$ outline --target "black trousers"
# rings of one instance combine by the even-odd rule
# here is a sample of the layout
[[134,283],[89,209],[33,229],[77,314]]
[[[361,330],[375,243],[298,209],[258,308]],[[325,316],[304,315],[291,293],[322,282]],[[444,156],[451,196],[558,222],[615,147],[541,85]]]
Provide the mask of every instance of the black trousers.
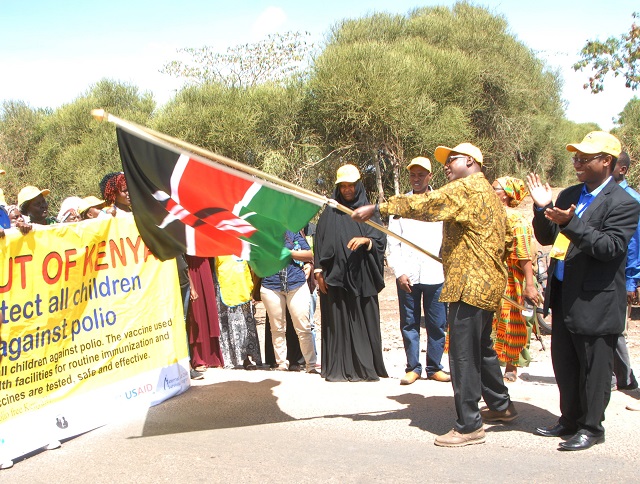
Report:
[[461,433],[469,433],[483,427],[478,405],[481,396],[491,410],[502,411],[506,410],[510,403],[507,387],[505,386],[500,366],[491,339],[493,313],[462,302],[449,303],[448,321],[450,338],[449,345],[449,359],[457,418],[455,430]]
[[609,402],[611,393],[611,377],[613,370],[613,357],[618,335],[583,335],[570,332],[566,327],[562,313],[562,283],[553,276],[551,292],[552,326],[551,352],[554,371],[560,394],[560,407],[561,415],[559,421],[565,427],[575,429],[592,436],[599,436],[604,434],[602,423],[605,418],[605,410]]

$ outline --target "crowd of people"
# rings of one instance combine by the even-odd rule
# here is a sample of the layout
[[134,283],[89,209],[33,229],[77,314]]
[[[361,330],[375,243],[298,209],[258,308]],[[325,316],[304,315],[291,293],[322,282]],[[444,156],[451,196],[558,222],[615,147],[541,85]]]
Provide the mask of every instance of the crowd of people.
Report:
[[[284,245],[293,254],[288,265],[277,273],[258,280],[246,262],[231,256],[207,258],[186,255],[177,259],[190,352],[192,379],[203,379],[203,372],[215,367],[255,369],[263,366],[255,314],[255,301],[261,300],[266,310],[265,361],[267,368],[281,371],[304,370],[330,381],[375,381],[388,376],[383,357],[378,295],[384,287],[385,257],[396,278],[400,330],[406,355],[406,368],[399,384],[412,385],[423,376],[423,364],[420,360],[420,332],[422,317],[427,335],[425,378],[452,384],[457,418],[451,431],[434,439],[437,446],[456,447],[485,442],[484,422],[510,422],[519,416],[506,385],[518,379],[518,368],[529,365],[528,347],[536,314],[525,310],[541,302],[534,274],[538,242],[552,247],[544,305],[552,319],[552,362],[560,394],[560,420],[535,430],[546,437],[570,437],[558,444],[561,450],[582,450],[604,441],[603,417],[613,388],[632,389],[639,387],[630,365],[624,334],[629,304],[637,303],[640,280],[639,230],[640,197],[624,180],[630,160],[613,134],[597,131],[588,134],[581,143],[567,144],[579,184],[566,188],[553,203],[551,188],[533,172],[524,180],[505,175],[490,183],[485,176],[482,150],[469,143],[437,147],[433,156],[443,166],[448,182],[438,190],[431,187],[432,163],[426,156],[413,159],[407,167],[412,190],[375,205],[370,203],[357,166],[347,164],[338,169],[332,198],[341,206],[326,206],[315,226],[284,234]],[[25,235],[36,224],[46,225],[121,215],[132,210],[123,173],[110,173],[99,183],[103,199],[71,197],[64,200],[57,218],[49,216],[46,191],[29,185],[20,191],[16,205],[0,204],[0,226],[15,226]],[[317,296],[320,304],[321,337],[320,362],[318,366],[314,315]],[[389,230],[406,240],[389,237],[364,221],[381,222],[381,217],[389,217]],[[529,194],[534,202],[532,218],[514,209]],[[450,373],[440,362],[448,346]],[[482,397],[487,407],[478,407]]]
[[[566,437],[557,448],[570,451],[587,449],[606,440],[603,423],[612,388],[612,377],[620,389],[637,389],[638,385],[632,373],[623,337],[629,303],[637,302],[638,271],[637,234],[640,205],[623,181],[629,163],[616,136],[597,130],[588,134],[580,143],[568,144],[579,183],[562,191],[554,204],[551,189],[535,172],[528,175],[526,182],[509,176],[496,179],[492,186],[483,173],[483,155],[477,147],[465,142],[453,148],[438,146],[434,158],[443,164],[449,183],[437,190],[392,197],[385,203],[364,205],[354,211],[352,218],[362,223],[379,214],[431,222],[443,221],[442,257],[444,280],[439,300],[448,304],[449,360],[457,419],[451,431],[434,439],[437,446],[456,447],[485,442],[484,422],[510,422],[519,416],[505,383],[517,379],[517,367],[528,364],[527,346],[530,330],[518,307],[526,309],[525,303],[537,304],[538,296],[533,275],[534,236],[540,244],[552,246],[543,311],[552,310],[552,362],[560,394],[560,418],[554,425],[537,427],[536,432],[544,437]],[[528,191],[534,202],[533,222],[509,209],[519,203]],[[396,271],[399,289],[413,281]],[[408,385],[417,378],[405,376],[403,382]],[[410,341],[406,338],[408,370]],[[488,406],[479,410],[481,397]],[[500,368],[501,362],[507,368],[504,376]],[[407,325],[404,315],[401,328]]]

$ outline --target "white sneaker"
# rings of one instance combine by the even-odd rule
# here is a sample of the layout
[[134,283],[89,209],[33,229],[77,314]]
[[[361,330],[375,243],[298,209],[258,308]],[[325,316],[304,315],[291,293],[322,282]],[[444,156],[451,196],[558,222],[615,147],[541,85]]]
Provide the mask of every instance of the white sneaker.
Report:
[[0,469],[8,469],[12,467],[13,467],[13,461],[11,460],[7,461],[6,461],[1,464],[0,465]]

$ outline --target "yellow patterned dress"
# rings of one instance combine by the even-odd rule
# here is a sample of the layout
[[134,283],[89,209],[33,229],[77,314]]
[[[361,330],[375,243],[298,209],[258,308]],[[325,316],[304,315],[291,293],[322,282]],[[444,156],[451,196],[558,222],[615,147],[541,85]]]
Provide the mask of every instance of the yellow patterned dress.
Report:
[[[519,309],[502,299],[500,311],[495,314],[493,322],[494,342],[494,348],[500,362],[520,367],[529,365],[530,360],[528,349],[531,330]],[[519,303],[523,303],[524,273],[518,260],[535,260],[536,248],[531,222],[521,213],[511,208],[506,208],[508,223],[513,232],[514,240],[512,252],[507,260],[508,277],[505,295]]]

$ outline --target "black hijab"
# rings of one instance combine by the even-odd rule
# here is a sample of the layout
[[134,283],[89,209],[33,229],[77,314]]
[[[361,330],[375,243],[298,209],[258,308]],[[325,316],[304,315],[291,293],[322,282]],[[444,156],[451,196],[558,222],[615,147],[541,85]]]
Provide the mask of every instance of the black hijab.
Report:
[[[343,287],[353,294],[367,297],[377,295],[384,287],[384,252],[386,244],[386,235],[373,227],[353,221],[349,215],[331,207],[327,206],[319,218],[316,231],[316,239],[314,248],[316,261],[315,268],[322,268],[326,284],[330,286]],[[347,202],[342,196],[337,184],[332,197],[339,203],[353,210],[369,203],[363,184],[359,179],[355,184],[355,196],[353,201]],[[369,237],[373,243],[371,250],[367,252],[366,245],[354,251],[348,249],[347,244],[354,237]],[[377,214],[371,220],[380,224],[380,219]]]

